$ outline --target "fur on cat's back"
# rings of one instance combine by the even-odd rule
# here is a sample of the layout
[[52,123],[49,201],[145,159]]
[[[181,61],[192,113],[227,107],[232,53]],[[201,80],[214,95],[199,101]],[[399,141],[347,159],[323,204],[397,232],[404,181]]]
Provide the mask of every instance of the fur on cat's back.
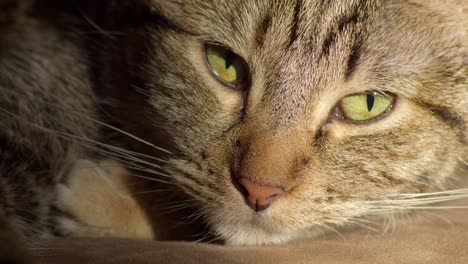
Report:
[[66,172],[72,161],[84,155],[83,147],[72,139],[87,138],[95,138],[98,133],[97,126],[84,119],[95,116],[96,103],[91,87],[86,58],[82,51],[82,38],[74,34],[70,34],[60,27],[60,14],[44,1],[2,1],[0,25],[0,180],[0,206],[13,226],[21,233],[29,237],[39,237],[53,234],[53,211],[52,204],[55,198],[55,186]]

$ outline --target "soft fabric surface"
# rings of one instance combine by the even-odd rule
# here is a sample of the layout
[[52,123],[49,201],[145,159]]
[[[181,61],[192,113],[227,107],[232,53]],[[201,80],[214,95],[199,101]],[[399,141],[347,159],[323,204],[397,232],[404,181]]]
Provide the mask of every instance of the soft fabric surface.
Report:
[[456,222],[454,226],[443,228],[437,225],[417,226],[408,232],[399,231],[389,236],[381,237],[367,237],[363,235],[355,236],[344,241],[334,241],[330,240],[301,243],[287,246],[269,247],[237,247],[233,248],[217,246],[177,243],[156,243],[109,240],[87,240],[53,241],[41,244],[45,248],[36,250],[36,255],[41,257],[40,263],[81,263],[94,263],[98,264],[117,263],[207,263],[331,263],[468,263],[468,250],[467,246],[468,232],[468,224]]
[[[362,228],[353,231],[343,232],[343,238],[336,234],[331,234],[327,237],[316,240],[297,242],[282,246],[254,247],[228,247],[204,244],[168,242],[149,242],[106,239],[61,239],[41,242],[35,245],[34,254],[39,257],[40,263],[49,264],[78,264],[89,263],[104,264],[117,263],[121,264],[128,263],[140,264],[145,263],[173,264],[184,263],[285,263],[468,263],[468,209],[460,209],[420,211],[414,213],[412,217],[404,220],[398,220],[396,225],[383,234],[381,230],[377,232]],[[468,205],[468,199],[465,199],[438,205],[451,206],[463,206]]]

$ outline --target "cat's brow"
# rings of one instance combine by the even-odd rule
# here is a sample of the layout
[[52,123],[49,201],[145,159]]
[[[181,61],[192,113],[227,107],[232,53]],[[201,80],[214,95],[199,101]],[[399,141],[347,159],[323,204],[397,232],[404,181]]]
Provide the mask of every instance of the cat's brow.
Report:
[[329,30],[327,35],[324,39],[322,45],[321,52],[322,56],[328,56],[331,48],[336,42],[340,33],[341,33],[346,29],[350,27],[356,27],[356,24],[360,21],[360,17],[359,6],[356,6],[354,9],[336,18],[335,23]]

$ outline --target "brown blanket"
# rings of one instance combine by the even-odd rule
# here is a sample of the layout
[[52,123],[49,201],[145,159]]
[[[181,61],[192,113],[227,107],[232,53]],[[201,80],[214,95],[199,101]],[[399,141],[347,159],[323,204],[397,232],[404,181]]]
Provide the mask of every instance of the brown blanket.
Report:
[[[457,208],[446,210],[429,210],[415,212],[413,216],[408,219],[396,221],[397,225],[383,234],[382,229],[375,231],[363,228],[342,233],[343,237],[333,234],[317,240],[297,242],[283,246],[253,247],[228,247],[204,244],[168,242],[148,242],[124,240],[104,239],[75,239],[43,241],[35,245],[34,254],[39,257],[41,263],[60,264],[64,263],[71,264],[95,263],[100,264],[117,263],[121,264],[128,263],[142,264],[147,263],[171,264],[194,263],[279,263],[436,263],[468,263],[468,209]],[[439,205],[450,206],[468,206],[468,198]]]

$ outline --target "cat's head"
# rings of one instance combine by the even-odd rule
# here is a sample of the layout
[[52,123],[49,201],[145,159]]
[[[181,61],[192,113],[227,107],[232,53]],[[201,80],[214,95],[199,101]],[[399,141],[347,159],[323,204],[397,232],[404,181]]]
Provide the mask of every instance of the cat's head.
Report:
[[[173,182],[196,200],[204,218],[215,234],[232,244],[261,244],[278,243],[350,222],[367,214],[387,209],[376,203],[397,193],[416,193],[443,188],[466,155],[466,133],[468,89],[465,33],[453,19],[433,7],[409,1],[333,1],[293,0],[275,1],[174,0],[170,1],[146,1],[145,7],[127,20],[121,21],[114,17],[108,25],[119,31],[115,35],[109,30],[109,50],[102,55],[103,66],[109,74],[104,78],[108,92],[119,102],[117,111],[125,129],[155,144],[169,147],[173,153],[165,170],[170,173]],[[161,132],[170,137],[163,142],[160,137]]]

